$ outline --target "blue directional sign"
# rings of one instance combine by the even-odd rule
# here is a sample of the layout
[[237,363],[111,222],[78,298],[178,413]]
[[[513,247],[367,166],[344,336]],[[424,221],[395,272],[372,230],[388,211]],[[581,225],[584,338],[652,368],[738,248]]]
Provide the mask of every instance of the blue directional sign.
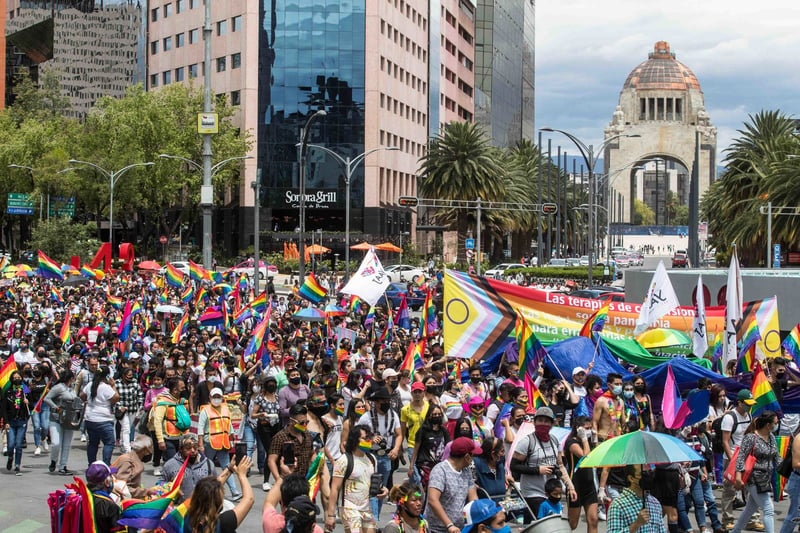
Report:
[[781,256],[781,246],[779,243],[773,245],[773,268],[778,269],[780,268]]
[[471,250],[475,248],[475,239],[473,238],[468,238],[466,239],[465,240],[465,249]]

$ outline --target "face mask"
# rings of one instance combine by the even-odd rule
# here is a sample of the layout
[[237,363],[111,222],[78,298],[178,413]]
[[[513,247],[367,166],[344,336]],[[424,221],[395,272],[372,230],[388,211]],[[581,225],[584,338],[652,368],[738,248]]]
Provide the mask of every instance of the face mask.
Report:
[[188,462],[189,464],[193,464],[196,462],[197,458],[197,456],[193,454],[188,457]]
[[178,366],[180,367],[184,367],[186,363],[186,361],[184,360],[178,360]]
[[310,408],[311,412],[317,416],[317,417],[321,417],[328,413],[329,409],[328,405],[327,403],[319,405]]
[[307,427],[306,425],[302,425],[298,423],[294,423],[293,426],[295,430],[301,433],[305,433],[307,431]]
[[481,382],[481,378],[479,377],[470,377],[470,379],[471,383],[475,384],[479,384]]
[[428,385],[425,387],[425,391],[430,394],[435,394],[437,390],[437,387],[434,385]]
[[165,364],[165,368],[172,368],[173,366],[173,364],[171,360],[167,359],[164,363]]
[[480,407],[474,407],[474,406],[470,408],[470,410],[471,414],[477,417],[482,417],[483,413],[484,410],[482,406]]
[[371,347],[367,347],[366,349],[366,353],[368,354],[372,354],[372,349]]
[[624,393],[623,394],[625,399],[632,399],[634,396],[634,391],[624,391]]
[[561,501],[561,497],[556,497],[548,496],[548,499],[551,504],[556,505],[560,503]]
[[365,452],[369,452],[370,451],[372,446],[372,442],[369,440],[360,440],[358,445],[359,449],[360,449]]
[[261,387],[259,386],[253,386],[253,393],[257,394],[261,391]]
[[216,383],[218,380],[219,379],[215,376],[210,376],[208,379],[209,382],[212,383]]
[[265,388],[266,392],[271,393],[273,393],[277,391],[277,384],[275,383],[270,383],[265,386]]
[[390,404],[387,402],[382,402],[377,405],[379,410],[383,412],[387,412],[389,410]]
[[620,385],[616,386],[613,386],[611,389],[612,394],[615,396],[620,396],[622,392],[622,386]]
[[335,407],[334,409],[334,413],[338,416],[344,416],[344,410],[339,408],[340,407]]
[[296,377],[293,377],[288,380],[290,384],[295,385],[299,385],[301,382],[301,378],[298,376],[294,376]]
[[577,375],[573,377],[573,382],[577,385],[582,385],[585,381],[585,376],[577,376]]
[[222,404],[223,400],[220,398],[215,398],[211,399],[211,404],[216,407],[218,407]]
[[551,426],[543,424],[535,424],[534,429],[535,427],[535,433],[537,437],[541,441],[549,441],[550,429]]
[[492,533],[511,533],[511,530],[509,525],[508,524],[503,527],[503,528],[497,529],[491,528]]
[[359,416],[363,415],[366,411],[367,410],[363,407],[356,407],[354,410],[355,414]]
[[313,368],[314,361],[305,361],[305,365],[307,369],[309,369]]
[[598,389],[593,392],[590,393],[591,398],[596,401],[599,398],[603,395],[603,393],[602,389]]
[[22,380],[18,379],[14,379],[13,384],[13,385],[17,387],[21,386],[22,382]]
[[644,393],[646,389],[645,385],[637,384],[638,385],[634,385],[634,391],[638,393]]
[[152,459],[154,454],[150,453],[142,457],[142,462],[146,464],[150,462]]
[[443,421],[443,417],[439,416],[432,416],[430,420],[432,425],[437,425],[442,423]]

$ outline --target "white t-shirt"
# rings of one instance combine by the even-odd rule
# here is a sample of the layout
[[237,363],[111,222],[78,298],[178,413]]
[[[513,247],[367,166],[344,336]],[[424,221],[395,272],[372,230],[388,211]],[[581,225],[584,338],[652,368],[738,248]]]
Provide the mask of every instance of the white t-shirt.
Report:
[[82,392],[86,394],[87,402],[85,412],[85,420],[91,422],[113,422],[115,419],[112,406],[109,400],[115,395],[114,389],[106,383],[101,383],[98,388],[96,397],[92,400],[91,395],[91,382],[84,387]]
[[[344,492],[344,507],[348,509],[352,509],[366,512],[370,510],[370,499],[369,495],[370,479],[375,470],[371,460],[365,456],[360,457],[353,454],[353,469],[351,475],[343,483],[342,489]],[[347,467],[347,457],[343,455],[335,462],[333,476],[343,478]]]
[[[731,439],[730,446],[732,452],[735,447],[740,445],[743,437],[751,419],[750,414],[741,415],[735,408],[724,415],[721,422],[721,428],[723,432],[727,431],[731,432]],[[734,420],[734,416],[738,422],[734,432]]]
[[328,414],[322,417],[324,423],[329,424],[329,428],[325,443],[325,447],[328,451],[335,461],[342,455],[340,445],[343,426],[343,418],[340,416],[332,416]]
[[[375,413],[377,420],[377,433],[380,434],[387,443],[387,453],[395,444],[395,431],[400,428],[400,416],[390,409],[386,415],[379,414],[376,409]],[[358,419],[358,425],[366,425],[374,430],[372,422],[372,412],[368,411]]]

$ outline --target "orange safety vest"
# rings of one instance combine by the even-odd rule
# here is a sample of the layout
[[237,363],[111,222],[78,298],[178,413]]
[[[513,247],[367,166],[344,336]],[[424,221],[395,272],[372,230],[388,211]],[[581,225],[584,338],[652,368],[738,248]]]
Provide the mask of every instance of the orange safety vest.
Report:
[[[160,402],[169,403],[165,410],[163,422],[163,431],[166,437],[175,439],[187,432],[179,430],[176,425],[177,421],[176,411],[176,406],[172,400],[172,396],[158,396],[156,400],[156,407]],[[178,399],[178,403],[184,403],[185,400]]]
[[208,417],[208,428],[207,438],[213,450],[227,450],[231,448],[230,436],[231,422],[231,416],[227,404],[223,403],[220,407],[219,412],[210,404],[203,407]]

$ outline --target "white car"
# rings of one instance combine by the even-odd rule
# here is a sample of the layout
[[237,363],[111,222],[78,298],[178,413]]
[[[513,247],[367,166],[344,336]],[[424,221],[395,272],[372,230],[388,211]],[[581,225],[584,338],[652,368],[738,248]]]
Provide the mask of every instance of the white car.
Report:
[[498,279],[504,276],[506,270],[513,269],[522,268],[526,268],[526,266],[522,264],[518,263],[502,263],[490,269],[485,272],[485,277],[488,277]]
[[422,268],[410,265],[402,264],[396,264],[385,267],[384,270],[388,276],[391,282],[404,282],[411,281],[418,276],[426,277]]
[[[190,267],[188,262],[184,261],[174,261],[169,263],[178,270],[182,272],[184,275],[189,276],[190,271]],[[163,274],[166,272],[166,265],[160,269],[160,273]]]

